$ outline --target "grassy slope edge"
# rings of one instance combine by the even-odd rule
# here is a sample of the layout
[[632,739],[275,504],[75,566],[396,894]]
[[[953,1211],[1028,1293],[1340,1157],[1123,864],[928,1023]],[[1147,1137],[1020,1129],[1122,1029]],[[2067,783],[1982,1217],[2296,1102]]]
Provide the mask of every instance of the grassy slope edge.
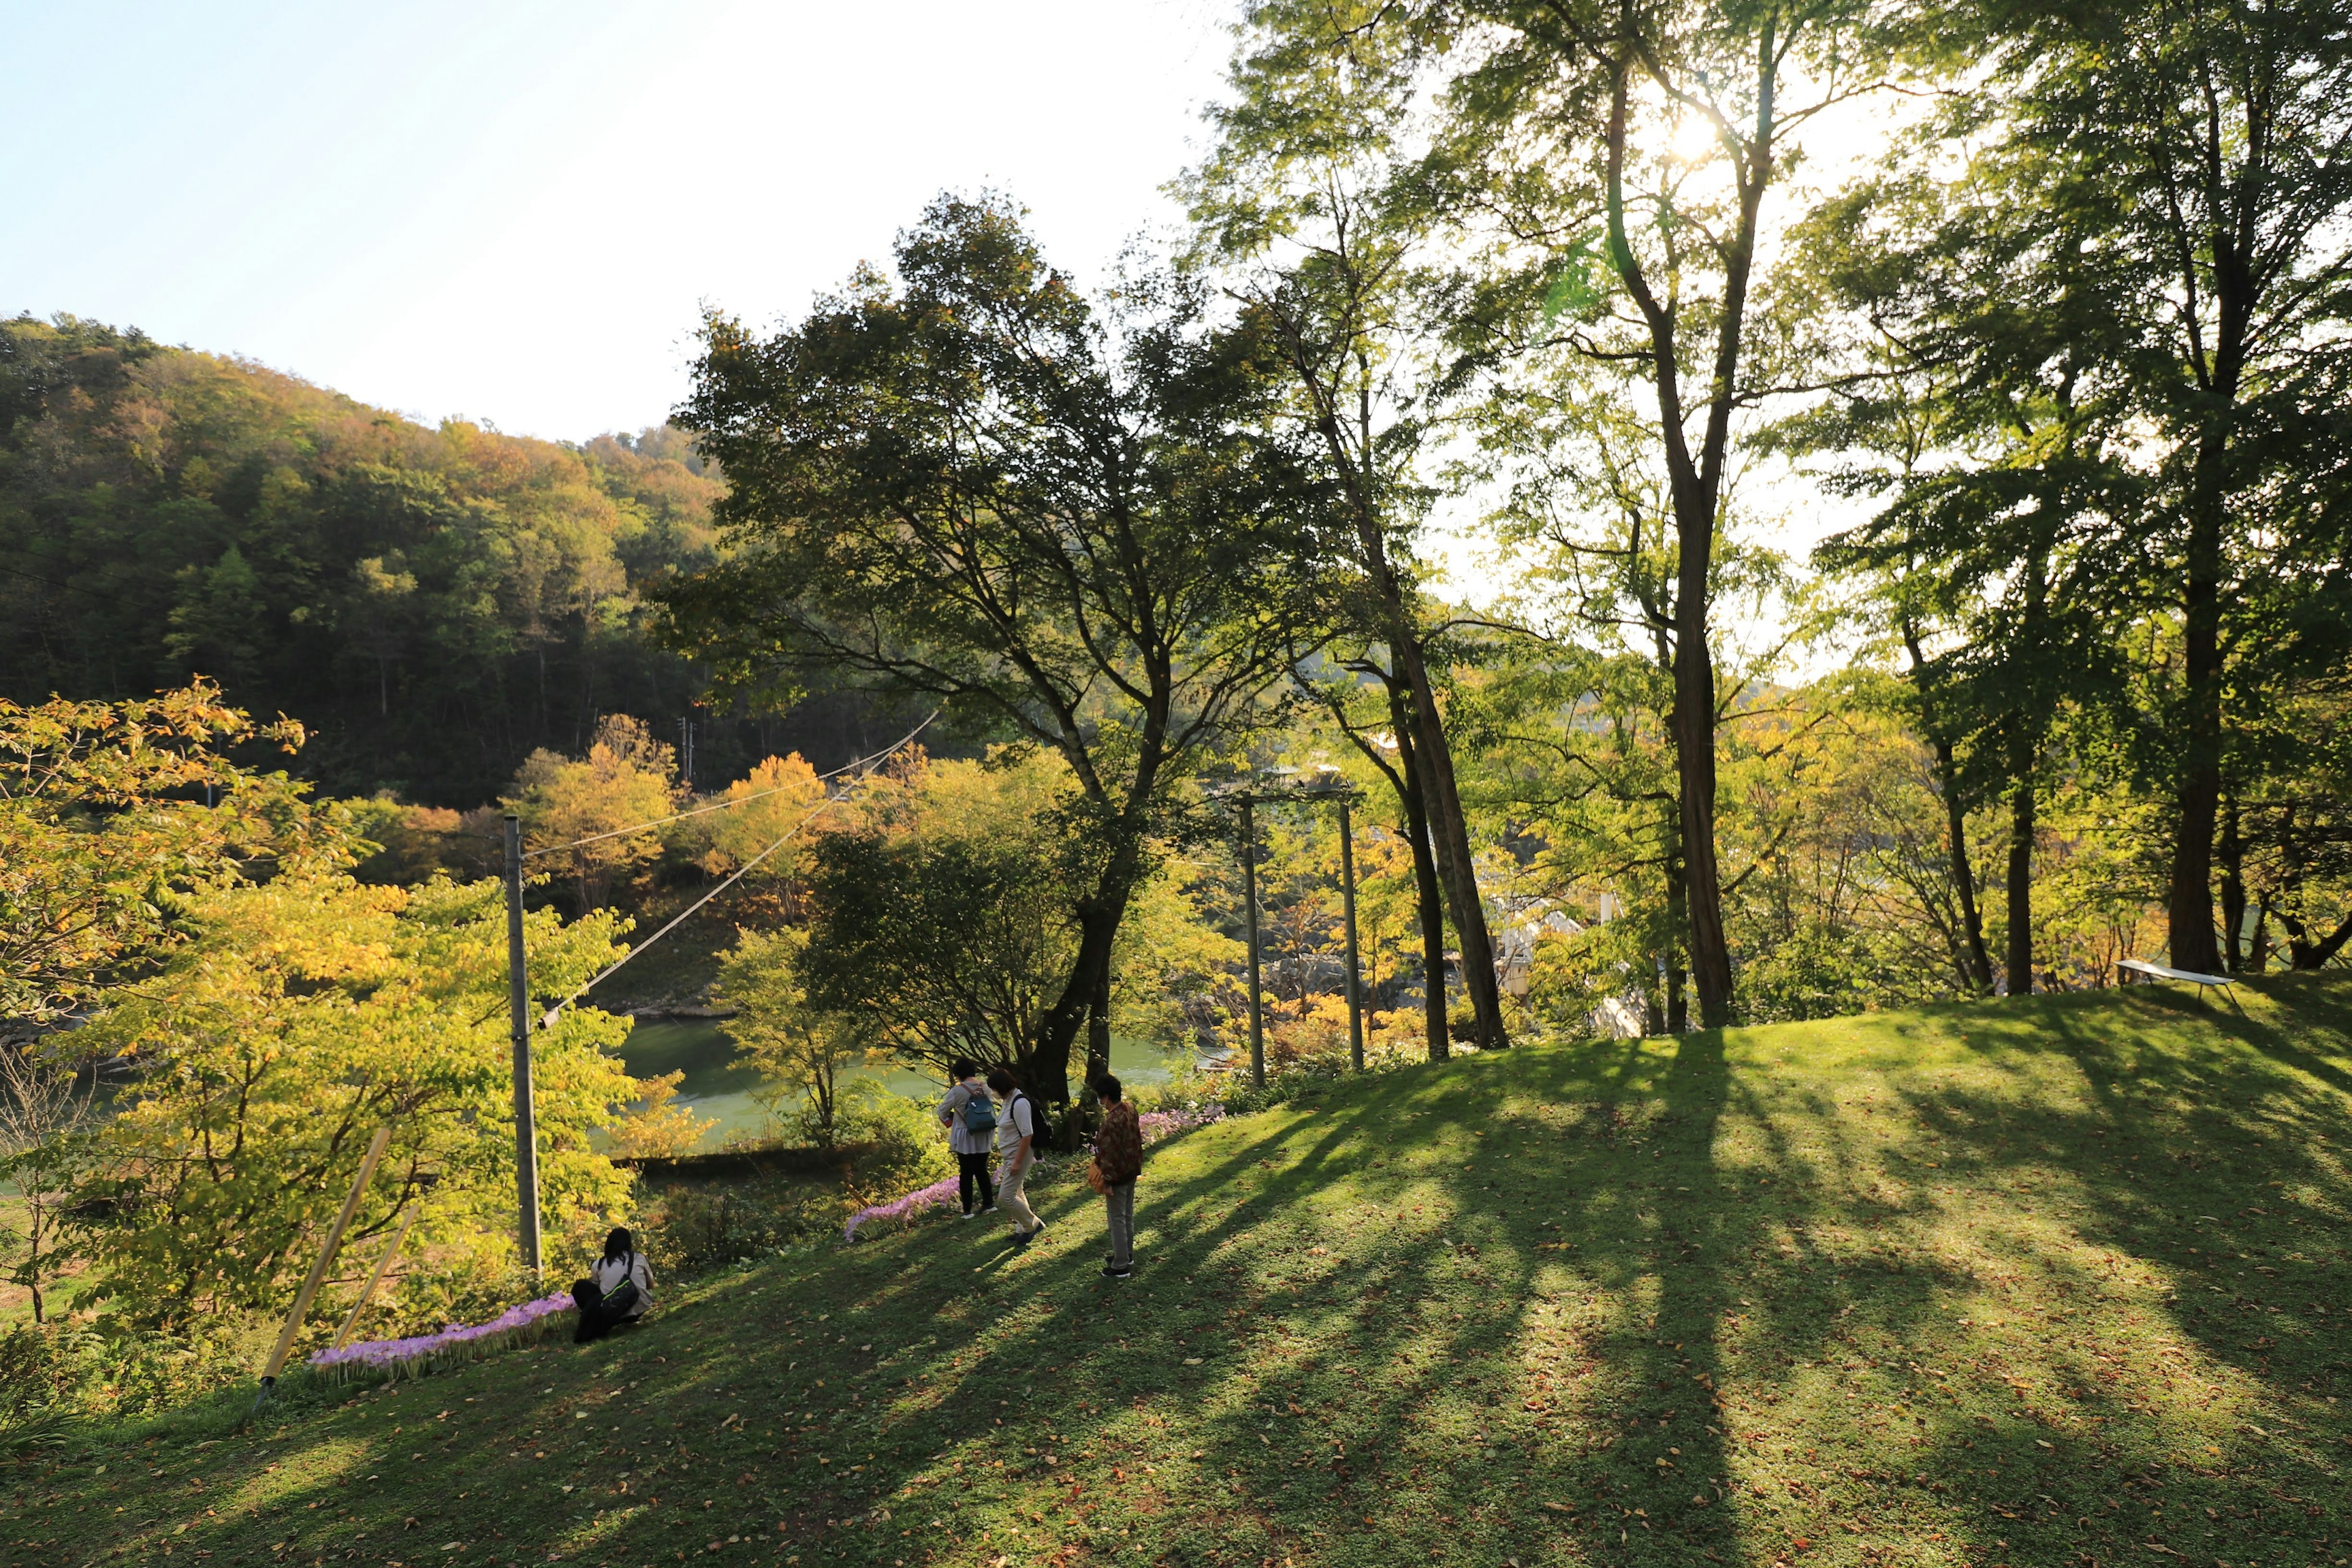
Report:
[[2243,1012],[2151,987],[1583,1047],[1531,1047],[1338,1086],[1319,1100],[1210,1128],[1153,1152],[1140,1194],[1141,1270],[1124,1285],[1098,1278],[1099,1209],[1075,1182],[1048,1189],[1048,1238],[1019,1257],[980,1225],[932,1222],[843,1251],[710,1276],[674,1292],[661,1319],[598,1346],[537,1349],[207,1441],[160,1439],[0,1467],[0,1563],[585,1563],[639,1568],[696,1555],[777,1563],[2340,1563],[2352,1557],[2352,1335],[2346,1155],[2352,1131],[2352,986],[2296,978],[2242,988]]

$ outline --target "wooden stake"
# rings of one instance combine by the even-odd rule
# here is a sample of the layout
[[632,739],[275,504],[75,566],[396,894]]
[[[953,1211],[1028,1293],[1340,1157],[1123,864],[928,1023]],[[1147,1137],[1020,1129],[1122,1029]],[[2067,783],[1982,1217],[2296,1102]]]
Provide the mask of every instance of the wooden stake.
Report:
[[340,1347],[349,1337],[362,1312],[373,1299],[384,1275],[402,1247],[406,1235],[421,1213],[421,1204],[412,1204],[351,1310],[332,1342],[333,1347]]
[[389,1125],[379,1128],[373,1136],[351,1190],[308,1277],[300,1288],[287,1323],[270,1356],[261,1382],[265,1393],[273,1385],[292,1347],[296,1335],[339,1246],[341,1238],[363,1197],[365,1188],[389,1141],[393,1130]]

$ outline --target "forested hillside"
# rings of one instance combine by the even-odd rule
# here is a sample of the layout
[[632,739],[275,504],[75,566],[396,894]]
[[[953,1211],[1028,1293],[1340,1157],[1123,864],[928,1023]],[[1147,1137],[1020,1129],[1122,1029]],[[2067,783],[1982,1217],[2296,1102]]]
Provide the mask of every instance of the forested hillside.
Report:
[[[534,748],[583,752],[601,713],[628,712],[673,740],[699,687],[692,668],[648,641],[645,588],[710,560],[709,506],[721,482],[668,427],[572,446],[511,437],[461,420],[430,427],[249,362],[163,345],[131,330],[19,317],[0,327],[0,694],[19,700],[139,696],[199,674],[216,679],[234,706],[299,719],[313,732],[298,765],[333,793],[392,792],[429,804],[470,807],[494,796]],[[799,747],[819,756],[857,749],[856,710],[836,703],[795,724],[698,718],[698,775],[736,776],[759,757]]]

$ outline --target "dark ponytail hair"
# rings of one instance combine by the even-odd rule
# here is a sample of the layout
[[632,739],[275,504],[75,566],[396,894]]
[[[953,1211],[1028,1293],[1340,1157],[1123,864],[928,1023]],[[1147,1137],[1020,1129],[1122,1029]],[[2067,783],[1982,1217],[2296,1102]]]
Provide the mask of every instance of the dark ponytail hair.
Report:
[[634,1238],[629,1229],[617,1227],[609,1232],[604,1247],[603,1260],[606,1262],[616,1262],[634,1252]]

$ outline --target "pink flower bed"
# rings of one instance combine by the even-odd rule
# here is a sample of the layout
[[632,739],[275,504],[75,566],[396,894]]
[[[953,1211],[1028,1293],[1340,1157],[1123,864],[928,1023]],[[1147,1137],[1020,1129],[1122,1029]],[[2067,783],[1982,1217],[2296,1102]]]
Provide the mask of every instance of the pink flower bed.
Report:
[[308,1364],[338,1382],[363,1374],[419,1375],[456,1360],[544,1337],[556,1326],[551,1320],[575,1308],[568,1290],[513,1307],[488,1322],[471,1326],[453,1324],[434,1334],[395,1340],[359,1342],[313,1352]]
[[1223,1121],[1226,1113],[1223,1105],[1212,1101],[1198,1108],[1142,1113],[1139,1119],[1143,1140],[1147,1146],[1166,1137]]
[[[870,1205],[852,1215],[845,1225],[844,1240],[855,1240],[859,1227],[872,1220],[905,1221],[925,1209],[960,1205],[959,1178],[950,1176],[885,1204]],[[1165,1138],[1223,1120],[1226,1112],[1221,1104],[1210,1102],[1199,1108],[1142,1113],[1139,1120],[1144,1143],[1148,1146]]]
[[921,1209],[959,1204],[959,1177],[950,1176],[886,1204],[866,1206],[850,1217],[845,1226],[844,1240],[854,1240],[858,1227],[868,1221],[878,1219],[904,1220]]

